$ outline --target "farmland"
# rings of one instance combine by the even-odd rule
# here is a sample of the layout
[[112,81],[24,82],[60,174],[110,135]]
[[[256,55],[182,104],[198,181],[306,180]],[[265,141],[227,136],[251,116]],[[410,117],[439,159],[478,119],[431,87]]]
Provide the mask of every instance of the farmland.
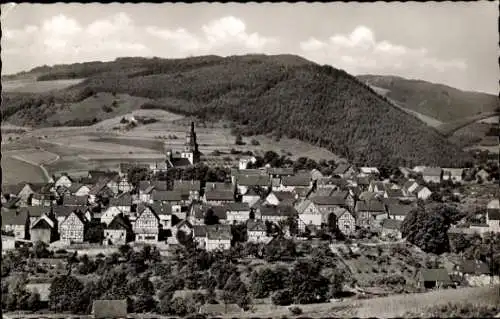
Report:
[[1,161],[2,173],[2,184],[16,184],[22,181],[38,183],[41,182],[46,182],[46,178],[41,168],[35,165],[7,156],[3,153]]
[[[483,305],[494,305],[500,303],[500,296],[498,292],[499,287],[480,287],[476,288],[467,288],[440,290],[430,292],[399,295],[369,299],[344,301],[336,303],[328,303],[305,305],[300,305],[304,315],[318,317],[325,316],[348,317],[374,317],[379,318],[396,317],[401,316],[409,311],[416,312],[420,311],[429,306],[446,304],[450,302],[459,303],[469,302],[474,304]],[[283,315],[290,315],[289,307],[270,306],[262,306],[256,305],[253,313],[245,314],[245,317],[270,317],[277,318]]]
[[82,82],[85,79],[67,79],[63,80],[43,81],[23,80],[2,81],[2,90],[5,92],[32,93],[42,93],[51,91],[64,89]]

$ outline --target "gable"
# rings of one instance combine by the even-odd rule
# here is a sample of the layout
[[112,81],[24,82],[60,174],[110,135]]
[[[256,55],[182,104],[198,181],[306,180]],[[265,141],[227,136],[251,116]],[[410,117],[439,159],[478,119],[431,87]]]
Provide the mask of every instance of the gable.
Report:
[[61,223],[61,226],[64,226],[68,227],[72,225],[76,225],[79,227],[83,227],[84,225],[81,219],[73,212]]

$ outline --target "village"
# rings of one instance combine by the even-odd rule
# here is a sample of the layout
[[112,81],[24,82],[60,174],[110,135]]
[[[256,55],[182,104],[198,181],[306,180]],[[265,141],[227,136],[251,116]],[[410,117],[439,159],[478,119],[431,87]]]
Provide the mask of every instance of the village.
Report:
[[[326,243],[332,252],[341,254],[342,247],[372,247],[407,244],[402,232],[402,225],[409,214],[420,206],[433,202],[461,204],[468,201],[467,195],[456,189],[479,189],[495,183],[486,170],[430,167],[398,168],[398,178],[382,176],[378,167],[356,167],[345,162],[338,163],[330,176],[326,176],[318,170],[296,170],[292,167],[273,167],[268,163],[258,168],[256,156],[244,156],[239,159],[238,167],[232,167],[226,181],[215,181],[188,179],[167,180],[163,178],[171,169],[191,167],[200,163],[200,159],[194,123],[191,123],[182,152],[176,154],[166,145],[165,162],[146,165],[124,163],[115,171],[91,171],[82,179],[63,174],[56,176],[47,184],[21,183],[17,185],[2,185],[2,254],[24,247],[31,247],[43,244],[48,250],[74,252],[78,255],[109,255],[127,245],[139,249],[149,245],[167,259],[178,247],[194,245],[198,249],[215,253],[226,252],[246,244],[258,247],[256,257],[267,247],[284,240],[316,246]],[[453,284],[453,274],[472,276],[477,286],[499,283],[490,266],[480,261],[462,259],[449,269],[424,267],[418,270],[418,283],[423,287],[430,288]],[[475,234],[500,233],[500,211],[498,198],[487,197],[468,206],[467,217],[450,227],[448,234]],[[47,295],[41,300],[48,301]]]

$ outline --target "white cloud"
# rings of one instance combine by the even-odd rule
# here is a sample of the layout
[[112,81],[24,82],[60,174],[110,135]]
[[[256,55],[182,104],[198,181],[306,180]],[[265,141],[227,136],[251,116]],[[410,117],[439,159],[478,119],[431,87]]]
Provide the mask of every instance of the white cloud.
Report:
[[146,30],[150,35],[166,40],[166,43],[162,43],[162,47],[169,47],[174,49],[170,54],[175,54],[174,52],[185,54],[215,54],[226,55],[248,53],[263,53],[274,49],[279,42],[275,38],[263,36],[257,33],[248,33],[244,21],[232,16],[228,16],[215,20],[213,20],[202,26],[199,34],[194,33],[182,28],[174,30],[168,29],[164,29],[152,26],[147,27]]
[[322,40],[311,38],[300,43],[301,52],[305,57],[322,64],[329,64],[355,74],[369,73],[384,74],[393,74],[411,77],[421,77],[433,72],[453,72],[467,70],[466,62],[459,59],[447,60],[431,56],[425,48],[412,48],[399,44],[394,44],[387,40],[377,41],[374,32],[365,26],[358,26],[349,34],[335,34],[328,39]]
[[39,25],[28,25],[20,29],[10,29],[4,27],[2,41],[2,57],[5,63],[4,72],[13,72],[43,64],[56,64],[100,60],[112,60],[117,57],[128,56],[147,56],[184,57],[190,55],[198,55],[211,54],[226,55],[252,53],[273,53],[279,43],[277,39],[248,31],[245,22],[237,17],[229,16],[207,22],[194,32],[181,28],[171,29],[154,26],[139,26],[126,14],[121,12],[114,15],[94,21],[86,25],[79,23],[77,19],[60,14],[41,22]]

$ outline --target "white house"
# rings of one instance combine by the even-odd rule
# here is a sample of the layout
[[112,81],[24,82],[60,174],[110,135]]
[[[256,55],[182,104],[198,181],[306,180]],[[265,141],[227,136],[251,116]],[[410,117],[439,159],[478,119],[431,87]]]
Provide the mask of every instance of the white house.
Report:
[[273,191],[266,197],[265,202],[270,205],[276,206],[280,204],[288,204],[293,205],[295,200],[296,200],[296,196],[293,192],[277,191]]
[[254,163],[256,162],[256,158],[252,156],[250,157],[244,157],[240,158],[239,163],[239,170],[243,170],[247,169],[249,163],[255,164]]
[[322,214],[316,205],[312,201],[307,199],[300,202],[296,207],[298,213],[299,219],[303,222],[300,223],[302,230],[309,225],[320,227],[322,223]]
[[486,222],[491,230],[491,231],[496,232],[500,232],[500,212],[499,201],[500,200],[496,199],[490,202],[487,206]]
[[256,193],[253,189],[250,189],[249,191],[242,196],[242,202],[245,203],[246,203],[251,207],[260,200],[260,195]]
[[402,190],[407,196],[413,194],[413,192],[417,189],[419,185],[418,184],[415,180],[411,179],[404,183]]
[[90,192],[90,187],[87,185],[82,185],[74,191],[73,195],[78,196],[89,196]]
[[443,180],[449,180],[453,182],[458,183],[462,182],[462,181],[464,170],[459,168],[443,168]]
[[414,192],[416,195],[418,199],[427,200],[432,194],[432,193],[427,187],[423,186],[418,186],[416,190]]
[[249,203],[230,203],[226,205],[225,206],[227,219],[227,223],[232,224],[239,223],[243,223],[247,221],[250,217],[250,208],[248,204]]
[[257,243],[266,243],[270,241],[271,237],[268,237],[266,233],[266,225],[260,220],[248,220],[247,223],[247,228],[248,242]]
[[231,246],[231,240],[232,238],[230,225],[211,225],[206,227],[207,232],[206,247],[206,251],[223,250],[229,250]]
[[55,185],[56,188],[61,187],[70,188],[73,182],[70,177],[66,175],[62,175],[56,180]]
[[101,223],[106,223],[104,224],[109,225],[114,218],[119,215],[123,213],[122,212],[117,206],[109,206],[103,213],[101,217]]
[[425,167],[422,172],[422,176],[425,182],[430,183],[440,183],[441,181],[443,172],[441,168],[437,167]]

